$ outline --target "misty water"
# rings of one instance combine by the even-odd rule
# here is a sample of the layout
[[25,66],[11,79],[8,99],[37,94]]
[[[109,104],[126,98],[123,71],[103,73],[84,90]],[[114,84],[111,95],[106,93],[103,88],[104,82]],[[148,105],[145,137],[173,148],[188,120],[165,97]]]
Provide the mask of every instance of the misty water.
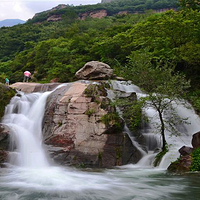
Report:
[[[148,151],[138,163],[134,165],[132,164],[111,169],[80,169],[69,167],[58,166],[52,162],[48,155],[42,142],[42,130],[41,130],[46,100],[50,92],[44,93],[21,94],[14,97],[6,108],[2,123],[6,124],[12,131],[11,136],[11,147],[13,150],[10,154],[9,163],[5,163],[6,168],[1,168],[0,173],[0,199],[5,200],[58,200],[62,199],[71,200],[158,200],[177,200],[181,199],[194,200],[200,199],[200,192],[199,188],[200,182],[200,175],[197,173],[190,173],[182,175],[169,174],[166,170],[171,161],[175,160],[179,156],[177,151],[181,146],[186,145],[190,146],[192,134],[200,130],[200,120],[193,110],[176,105],[175,106],[181,117],[188,116],[191,124],[176,126],[183,135],[179,137],[172,136],[168,133],[167,141],[171,144],[169,153],[163,159],[159,167],[156,168],[152,167],[152,161],[155,156],[152,150],[151,143],[155,144],[159,147],[159,135],[153,134],[154,128],[152,124],[143,130],[143,134],[151,141],[147,144]],[[135,91],[139,95],[143,95],[139,88],[132,86],[125,86],[116,82],[117,83],[113,83],[113,88],[119,90],[127,92],[131,92]],[[144,111],[150,117],[156,113],[152,108],[145,108]],[[134,144],[141,148],[141,146],[132,137]]]

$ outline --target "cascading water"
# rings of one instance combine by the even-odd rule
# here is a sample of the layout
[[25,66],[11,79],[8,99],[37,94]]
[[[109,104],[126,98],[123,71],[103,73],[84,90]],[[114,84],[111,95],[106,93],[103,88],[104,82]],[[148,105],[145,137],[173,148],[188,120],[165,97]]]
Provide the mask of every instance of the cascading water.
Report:
[[35,167],[45,167],[49,166],[45,152],[42,147],[42,135],[41,128],[42,122],[45,106],[47,96],[48,96],[49,92],[43,94],[37,93],[29,94],[25,95],[21,94],[21,97],[17,96],[14,97],[11,102],[6,109],[5,115],[2,122],[3,123],[10,127],[12,132],[11,137],[12,147],[18,147],[13,153],[10,153],[10,163],[13,164],[24,167],[34,168]]
[[[183,124],[178,124],[174,127],[179,133],[179,135],[169,132],[171,131],[166,131],[166,140],[169,146],[169,151],[163,158],[158,168],[162,168],[166,169],[172,161],[174,161],[178,158],[179,154],[178,150],[184,145],[187,146],[191,146],[192,135],[200,130],[200,120],[199,118],[189,104],[187,105],[182,103],[178,104],[172,101],[172,106],[175,111],[181,119],[187,119],[187,123]],[[139,166],[152,166],[154,159],[158,152],[156,151],[162,147],[162,139],[160,135],[157,130],[157,125],[160,124],[158,114],[154,108],[150,107],[145,107],[143,111],[150,121],[149,123],[145,123],[145,125],[141,131],[141,134],[146,138],[146,143],[147,153],[142,152],[144,157],[136,164]],[[127,84],[127,82],[119,81],[111,81],[112,88],[116,91],[120,91],[126,93],[131,93],[135,92],[137,94],[138,98],[147,96],[136,86],[131,84]],[[138,144],[135,140],[133,144],[139,149],[142,147]],[[113,92],[109,98],[113,99],[115,95]],[[167,117],[167,113],[166,113],[164,117]],[[134,136],[132,139],[133,140]]]
[[[7,168],[2,168],[0,172],[0,199],[5,200],[95,200],[155,200],[160,199],[165,200],[188,199],[197,200],[199,196],[198,184],[199,178],[172,176],[166,174],[165,170],[146,168],[136,165],[128,165],[116,169],[104,170],[96,172],[87,171],[82,171],[75,169],[57,166],[54,166],[48,162],[47,156],[43,147],[42,142],[41,125],[45,107],[45,102],[50,92],[46,92],[43,94],[39,93],[27,94],[21,94],[14,97],[6,108],[6,113],[3,119],[3,123],[10,127],[12,131],[12,147],[13,151],[10,156],[10,163]],[[117,84],[116,89],[125,88],[121,91],[131,92],[136,91],[138,95],[143,95],[137,87],[129,85],[125,86],[119,82],[112,83]],[[199,120],[192,122],[197,119],[192,119],[191,131],[186,126],[188,133],[196,131],[199,127]],[[143,134],[153,134],[152,126],[148,126]],[[143,157],[150,157],[143,161],[147,162],[153,154],[148,154]],[[147,150],[152,151],[153,148],[150,144]],[[140,148],[138,143],[135,141],[136,147]],[[179,108],[182,113],[188,112]],[[148,108],[145,112],[149,112]],[[192,113],[192,117],[196,116]],[[163,159],[168,161],[168,158]]]

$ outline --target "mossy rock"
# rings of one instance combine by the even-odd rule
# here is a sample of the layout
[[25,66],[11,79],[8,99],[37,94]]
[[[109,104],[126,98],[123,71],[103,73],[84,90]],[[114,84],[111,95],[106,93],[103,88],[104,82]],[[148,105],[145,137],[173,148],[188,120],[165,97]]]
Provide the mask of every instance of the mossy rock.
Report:
[[16,91],[13,89],[0,83],[0,118],[2,118],[4,114],[5,106],[8,105],[12,97],[15,95]]

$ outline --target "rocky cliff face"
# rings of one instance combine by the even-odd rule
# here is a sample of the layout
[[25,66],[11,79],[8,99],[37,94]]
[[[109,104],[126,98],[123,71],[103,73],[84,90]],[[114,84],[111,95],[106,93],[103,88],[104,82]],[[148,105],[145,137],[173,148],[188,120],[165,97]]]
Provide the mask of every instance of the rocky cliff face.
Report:
[[138,161],[141,155],[138,154],[136,149],[133,146],[127,134],[122,131],[123,124],[121,119],[118,117],[105,121],[105,116],[114,115],[116,114],[114,109],[110,105],[110,101],[106,96],[106,91],[102,85],[102,83],[75,82],[62,87],[54,92],[48,97],[45,115],[43,122],[43,128],[44,140],[48,148],[52,158],[58,163],[78,166],[101,167],[111,167]]
[[80,20],[84,20],[88,17],[95,18],[99,18],[99,19],[107,16],[108,15],[107,10],[101,9],[102,10],[98,10],[90,12],[81,13],[79,14],[79,18]]

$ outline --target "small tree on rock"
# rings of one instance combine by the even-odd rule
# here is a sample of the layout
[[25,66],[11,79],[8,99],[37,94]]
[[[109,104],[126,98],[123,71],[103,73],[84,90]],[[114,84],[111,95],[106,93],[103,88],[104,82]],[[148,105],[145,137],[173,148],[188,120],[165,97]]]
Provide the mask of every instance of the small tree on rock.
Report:
[[[158,127],[160,133],[162,137],[162,151],[166,151],[167,143],[165,137],[165,133],[166,129],[170,127],[172,129],[174,128],[174,124],[176,124],[178,120],[176,112],[172,106],[172,102],[180,101],[180,98],[183,103],[183,98],[187,89],[188,89],[190,85],[189,81],[186,80],[184,75],[174,71],[174,67],[170,63],[156,62],[152,63],[147,53],[140,53],[134,52],[129,58],[129,64],[125,68],[124,72],[127,79],[131,81],[142,89],[147,93],[147,96],[141,99],[144,103],[143,107],[147,105],[153,107],[157,111],[159,118],[160,123]],[[167,111],[170,116],[170,120],[166,120],[164,117],[164,112]],[[182,121],[185,119],[178,119]]]

